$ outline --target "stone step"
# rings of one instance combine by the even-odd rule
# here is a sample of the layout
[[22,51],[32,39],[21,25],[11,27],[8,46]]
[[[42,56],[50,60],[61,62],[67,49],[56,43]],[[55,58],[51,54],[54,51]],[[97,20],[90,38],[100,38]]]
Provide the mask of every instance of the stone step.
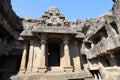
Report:
[[19,80],[17,79],[24,80],[62,80],[75,79],[81,79],[90,78],[93,76],[88,72],[84,72],[82,71],[80,72],[66,73],[52,73],[38,74],[40,73],[34,74],[23,74],[11,77],[11,80]]
[[39,78],[39,80],[68,80],[66,78],[60,77],[43,77]]

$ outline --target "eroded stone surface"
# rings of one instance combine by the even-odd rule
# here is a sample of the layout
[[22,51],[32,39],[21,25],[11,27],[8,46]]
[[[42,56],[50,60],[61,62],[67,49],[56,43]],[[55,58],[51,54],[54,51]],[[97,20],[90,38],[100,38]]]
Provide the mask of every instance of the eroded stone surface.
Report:
[[[96,18],[91,18],[84,20],[76,19],[78,20],[73,21],[67,20],[65,16],[62,14],[60,12],[57,8],[53,7],[49,8],[42,16],[36,19],[31,18],[27,17],[20,17],[16,16],[16,15],[12,9],[10,0],[3,0],[5,1],[0,0],[0,46],[0,79],[7,80],[11,77],[12,80],[41,80],[48,79],[52,80],[57,79],[64,79],[64,80],[68,79],[93,80],[93,78],[96,80],[119,80],[120,76],[120,53],[119,55],[120,49],[120,0],[113,0],[114,4],[111,10],[107,13],[103,15]],[[51,44],[51,41],[53,45],[54,44],[59,45],[60,51],[60,61],[58,66],[57,67],[53,66],[50,66],[47,55],[50,55],[49,49],[48,49]],[[18,37],[19,37],[19,41],[16,41]],[[53,61],[54,61],[53,59],[49,59]],[[17,76],[13,76],[13,74],[15,75]],[[56,42],[57,40],[57,43],[53,43]]]

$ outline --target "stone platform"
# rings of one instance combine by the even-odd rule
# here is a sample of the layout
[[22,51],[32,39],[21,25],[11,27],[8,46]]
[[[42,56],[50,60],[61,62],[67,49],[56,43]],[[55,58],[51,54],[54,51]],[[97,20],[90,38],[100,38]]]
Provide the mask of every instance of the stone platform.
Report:
[[31,74],[17,74],[16,76],[12,76],[11,79],[12,80],[67,80],[72,79],[85,80],[92,80],[92,77],[90,73],[88,72],[78,72],[66,73],[68,74],[64,73],[52,73],[48,72],[50,73],[41,74],[37,73]]

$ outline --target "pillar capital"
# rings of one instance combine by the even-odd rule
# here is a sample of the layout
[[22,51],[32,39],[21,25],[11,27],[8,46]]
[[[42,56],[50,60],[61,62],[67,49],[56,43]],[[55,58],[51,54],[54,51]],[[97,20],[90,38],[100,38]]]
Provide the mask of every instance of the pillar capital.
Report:
[[64,35],[63,42],[63,44],[68,44],[69,42],[70,37],[68,35]]
[[46,40],[43,39],[39,42],[42,44],[46,44]]
[[63,41],[64,46],[65,44],[69,44],[69,42],[70,41],[67,40]]
[[47,36],[47,34],[41,34],[41,38],[40,36],[41,43],[40,41],[41,44],[46,44]]
[[24,49],[28,49],[28,46],[29,44],[26,40],[24,43]]
[[34,44],[34,40],[30,40],[30,45],[33,45]]
[[41,34],[40,37],[40,39],[45,39],[46,41],[47,37],[47,34]]
[[68,35],[63,35],[63,40],[69,40],[70,38],[70,36]]

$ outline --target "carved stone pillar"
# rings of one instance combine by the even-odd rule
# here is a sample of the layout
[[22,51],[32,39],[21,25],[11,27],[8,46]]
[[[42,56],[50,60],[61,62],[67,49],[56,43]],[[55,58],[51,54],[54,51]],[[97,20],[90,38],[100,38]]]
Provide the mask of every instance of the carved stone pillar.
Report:
[[45,64],[46,60],[45,58],[46,54],[45,55],[46,51],[45,52],[46,45],[46,39],[45,35],[42,35],[41,38],[41,43],[40,41],[41,45],[40,49],[41,48],[40,55],[40,59],[39,63],[40,61],[38,68],[38,70],[37,71],[42,73],[46,72],[46,62]]
[[34,41],[32,39],[30,42],[29,55],[28,61],[27,70],[28,74],[30,72],[32,72],[33,62],[34,49],[34,45],[33,47]]
[[69,42],[68,40],[69,40],[68,36],[64,36],[64,42],[63,40],[64,48],[64,57],[65,61],[64,70],[66,72],[72,72],[73,71],[73,67],[71,65],[70,55],[69,50],[69,44],[68,46]]
[[39,65],[40,57],[40,41],[39,40],[35,40],[34,47],[34,51],[33,64],[32,72],[37,72],[37,69]]
[[60,67],[64,67],[65,63],[64,56],[63,58],[64,54],[64,48],[62,43],[60,46],[60,57],[61,55],[60,60]]
[[80,53],[78,43],[76,40],[74,44],[75,44],[75,51],[74,55],[75,57],[73,59],[74,63],[74,67],[75,71],[81,71],[81,66],[80,57]]
[[22,57],[21,62],[20,69],[19,73],[25,73],[26,69],[26,61],[27,53],[28,45],[26,41],[24,44],[24,47]]

